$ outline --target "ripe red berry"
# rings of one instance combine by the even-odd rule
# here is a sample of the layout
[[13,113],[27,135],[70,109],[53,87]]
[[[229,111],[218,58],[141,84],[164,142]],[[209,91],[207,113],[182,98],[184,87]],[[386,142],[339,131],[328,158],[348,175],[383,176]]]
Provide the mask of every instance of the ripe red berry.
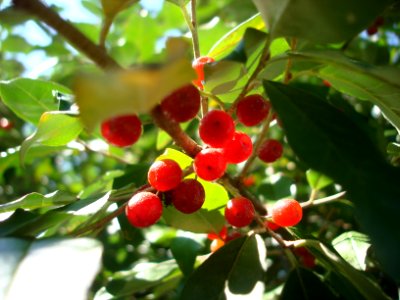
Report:
[[247,187],[251,187],[252,186],[256,183],[256,179],[254,175],[251,175],[244,177],[242,180],[243,185]]
[[139,138],[142,132],[142,125],[140,119],[135,115],[123,115],[116,117],[112,118],[105,121],[101,124],[101,134],[109,143],[119,147],[124,147],[129,146],[135,143]]
[[270,163],[275,161],[281,157],[283,152],[283,148],[282,144],[278,141],[273,139],[269,139],[264,142],[261,146],[258,152],[258,155],[259,159],[267,163]]
[[148,172],[148,181],[152,187],[159,191],[167,191],[173,189],[178,186],[182,179],[182,171],[179,165],[174,160],[168,159],[160,160],[154,162],[151,166]]
[[204,73],[204,65],[208,63],[211,63],[215,61],[213,58],[205,56],[202,56],[193,61],[192,66],[196,72],[198,77],[197,78],[197,79],[192,82],[201,89],[203,89]]
[[302,208],[300,204],[296,200],[292,199],[283,199],[276,202],[272,207],[271,211],[272,221],[278,225],[282,227],[293,226],[300,222],[302,218]]
[[212,110],[205,115],[202,119],[199,126],[199,135],[203,142],[214,148],[222,147],[229,142],[233,138],[235,131],[235,125],[233,120],[231,116],[227,113],[223,111],[219,110]]
[[202,150],[196,155],[194,160],[193,167],[195,172],[200,178],[204,180],[211,181],[215,180],[223,176],[225,172],[227,167],[227,163],[225,157],[219,149],[212,148],[208,148]]
[[185,122],[190,120],[194,118],[197,114],[200,108],[200,94],[197,88],[190,84],[176,90],[172,93],[163,99],[161,103],[161,108],[166,115],[170,118],[177,122]]
[[378,31],[378,27],[375,25],[373,25],[367,28],[367,33],[370,37],[371,36],[377,33]]
[[225,240],[227,236],[228,231],[226,226],[223,226],[223,227],[218,234],[214,232],[212,232],[208,233],[207,238],[211,240],[220,239]]
[[280,228],[280,226],[273,222],[269,221],[265,221],[265,226],[269,228],[270,230],[274,231]]
[[156,223],[160,218],[162,214],[163,208],[162,203],[159,197],[153,193],[147,192],[141,192],[134,195],[129,201],[125,209],[125,213],[129,221],[133,226],[138,227],[147,227]]
[[315,257],[309,252],[307,248],[304,247],[294,248],[294,252],[298,257],[300,261],[304,266],[309,268],[313,268],[316,266]]
[[252,152],[253,148],[252,142],[249,136],[242,132],[235,132],[233,139],[226,144],[222,149],[224,155],[228,163],[236,164],[244,161],[248,159]]
[[253,126],[257,125],[266,118],[269,112],[270,108],[270,103],[265,100],[261,95],[257,94],[253,94],[245,97],[240,100],[237,104],[236,110],[236,114],[239,122],[246,126]]
[[190,214],[195,212],[201,208],[205,200],[205,191],[201,183],[194,179],[185,179],[174,189],[171,192],[172,203],[177,210],[181,212],[186,214]]
[[244,227],[250,224],[253,220],[255,215],[255,211],[254,207],[252,203],[249,199],[242,197],[236,197],[230,200],[229,200],[225,209],[225,218],[231,226],[240,227]]

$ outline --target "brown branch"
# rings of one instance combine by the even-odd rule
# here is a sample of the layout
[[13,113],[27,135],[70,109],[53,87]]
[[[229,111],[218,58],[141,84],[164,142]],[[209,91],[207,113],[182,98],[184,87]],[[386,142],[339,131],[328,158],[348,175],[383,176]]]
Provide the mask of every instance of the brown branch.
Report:
[[157,126],[167,132],[173,139],[176,144],[186,152],[189,156],[193,157],[202,150],[202,147],[198,144],[191,138],[181,129],[180,125],[167,117],[163,113],[160,106],[156,106],[151,112],[154,121]]
[[51,27],[67,39],[69,43],[79,50],[103,69],[116,69],[120,68],[117,62],[108,55],[103,48],[97,45],[90,40],[75,27],[70,23],[59,16],[59,14],[48,7],[38,0],[13,0],[13,3],[16,8],[23,10],[37,17],[46,24]]

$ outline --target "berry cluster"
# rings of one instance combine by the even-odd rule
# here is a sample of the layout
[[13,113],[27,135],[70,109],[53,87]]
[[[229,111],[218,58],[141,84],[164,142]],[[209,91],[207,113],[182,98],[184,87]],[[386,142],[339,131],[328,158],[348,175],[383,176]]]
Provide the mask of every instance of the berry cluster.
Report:
[[[267,163],[272,163],[281,157],[283,150],[283,146],[278,140],[268,139],[258,145],[257,150],[253,150],[253,143],[249,135],[236,129],[236,124],[246,127],[259,126],[271,113],[271,104],[259,94],[252,94],[242,98],[236,103],[235,118],[226,111],[214,109],[205,114],[200,121],[198,129],[198,134],[204,146],[194,157],[192,169],[197,177],[194,178],[185,178],[190,168],[184,172],[176,161],[169,159],[156,160],[149,168],[147,177],[150,187],[134,195],[128,202],[125,210],[127,218],[132,225],[140,228],[149,226],[158,222],[162,215],[164,205],[172,205],[183,214],[192,214],[199,210],[205,202],[206,194],[203,186],[197,178],[207,181],[214,181],[223,177],[229,164],[237,164],[242,163],[249,159],[252,155]],[[159,106],[163,114],[170,122],[175,123],[187,122],[195,118],[200,109],[201,99],[200,91],[204,86],[204,65],[215,61],[210,57],[201,57],[194,61],[193,66],[198,76],[193,83],[177,89],[163,99]],[[101,125],[101,132],[103,136],[109,143],[119,147],[129,146],[137,142],[142,132],[142,123],[137,115],[123,115],[104,121]],[[224,217],[231,228],[242,228],[251,225],[256,217],[256,211],[252,201],[242,196],[236,196],[228,201],[225,208]],[[266,220],[265,226],[272,230],[282,227],[295,225],[302,219],[302,208],[296,200],[286,199],[277,202],[271,209],[271,220]],[[210,233],[208,237],[212,241],[210,247],[213,252],[229,241],[241,235],[236,229],[228,234],[228,230],[225,226],[218,234]],[[243,185],[251,186],[256,182],[253,177],[253,182],[247,185],[243,179]]]

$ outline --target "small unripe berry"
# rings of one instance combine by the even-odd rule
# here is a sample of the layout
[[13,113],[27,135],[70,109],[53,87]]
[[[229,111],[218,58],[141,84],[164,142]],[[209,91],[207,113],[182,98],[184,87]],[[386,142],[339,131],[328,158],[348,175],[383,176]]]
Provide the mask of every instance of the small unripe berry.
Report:
[[171,195],[172,203],[177,210],[181,212],[186,214],[190,214],[195,212],[201,208],[205,200],[205,191],[201,183],[194,179],[185,179],[174,189],[171,191]]
[[200,178],[204,180],[211,181],[218,179],[223,176],[225,172],[227,167],[227,163],[225,157],[219,149],[212,148],[208,148],[202,150],[196,155],[194,160],[193,167],[195,172]]
[[292,199],[283,199],[276,202],[272,207],[271,211],[272,221],[281,227],[294,226],[300,222],[302,218],[302,208],[300,204],[296,200]]
[[197,79],[192,82],[201,89],[203,89],[204,73],[204,65],[208,63],[211,63],[215,61],[213,58],[205,56],[202,56],[193,61],[192,66],[196,72],[198,77],[197,78]]
[[210,251],[213,253],[217,251],[219,249],[225,245],[225,242],[222,240],[218,238],[219,239],[215,239],[211,242],[210,247]]
[[242,162],[248,159],[253,151],[253,147],[252,142],[249,136],[242,132],[235,132],[233,139],[226,144],[222,149],[224,155],[228,163],[237,164]]
[[281,157],[283,152],[283,148],[282,144],[278,141],[273,139],[269,139],[264,142],[261,146],[258,152],[258,155],[259,159],[267,163],[271,163],[275,161]]
[[166,115],[170,118],[177,122],[185,122],[190,120],[194,118],[197,114],[200,108],[200,94],[197,88],[190,84],[176,90],[172,93],[163,99],[161,103],[161,108]]
[[230,200],[229,200],[225,209],[225,218],[231,226],[240,227],[244,227],[250,224],[253,220],[255,215],[255,211],[254,207],[252,203],[249,199],[242,197],[236,197]]
[[266,118],[269,112],[270,108],[270,103],[265,100],[261,95],[257,94],[253,94],[245,97],[240,100],[237,104],[236,110],[236,114],[239,122],[246,126],[253,126],[257,125]]
[[167,191],[173,189],[178,186],[182,179],[182,170],[178,164],[174,160],[168,159],[159,160],[154,162],[151,166],[148,172],[148,181],[152,187],[159,191]]
[[105,121],[101,124],[101,133],[104,138],[108,142],[113,145],[120,147],[124,147],[129,146],[137,142],[142,132],[142,125],[140,119],[135,115],[124,115],[112,118]]
[[227,113],[223,111],[219,110],[212,110],[205,115],[202,119],[199,126],[199,135],[203,142],[207,144],[211,147],[216,147],[214,148],[222,147],[229,142],[233,138],[235,131],[235,125],[233,120],[231,116]]
[[127,204],[125,209],[125,213],[129,221],[133,226],[141,228],[150,226],[156,223],[160,218],[162,214],[163,208],[162,203],[160,199],[157,195],[149,192],[139,192],[132,197]]

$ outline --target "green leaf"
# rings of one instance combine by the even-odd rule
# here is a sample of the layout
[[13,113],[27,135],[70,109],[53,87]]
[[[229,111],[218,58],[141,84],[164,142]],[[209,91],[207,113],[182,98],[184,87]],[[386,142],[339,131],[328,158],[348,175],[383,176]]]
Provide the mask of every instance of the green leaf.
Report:
[[[285,129],[289,144],[300,159],[314,169],[328,176],[343,187],[347,192],[348,199],[354,202],[356,216],[364,231],[370,236],[372,243],[375,247],[378,258],[387,272],[395,278],[400,279],[400,233],[397,229],[397,219],[400,214],[400,191],[397,186],[400,179],[400,171],[388,165],[388,164],[376,145],[368,135],[341,111],[328,104],[318,97],[299,89],[272,82],[264,82],[264,86],[274,108],[277,112]],[[390,234],[390,239],[386,238]]]
[[2,213],[16,210],[16,209],[20,208],[28,210],[33,210],[39,208],[44,208],[64,205],[76,201],[76,197],[68,194],[68,193],[60,191],[56,191],[49,194],[43,195],[39,193],[34,192],[26,195],[14,201],[10,202],[0,205],[0,213]]
[[36,145],[41,145],[54,147],[59,146],[63,146],[78,137],[83,128],[81,122],[77,117],[69,115],[64,112],[54,111],[56,112],[44,112],[40,119],[37,130],[22,143],[20,151],[20,161],[23,162],[27,152],[30,148]]
[[12,52],[27,53],[31,51],[33,47],[33,46],[26,41],[23,37],[15,35],[11,35],[2,41],[2,51]]
[[104,15],[112,20],[119,12],[125,9],[131,5],[139,1],[137,0],[101,0],[101,2],[103,10]]
[[217,60],[217,59],[226,55],[233,50],[234,47],[241,41],[245,31],[249,28],[261,30],[265,27],[265,25],[260,15],[261,14],[256,14],[238,25],[226,34],[220,39],[216,42],[210,50],[207,55],[208,56],[212,57]]
[[3,102],[17,115],[24,120],[36,124],[38,123],[40,118],[44,112],[58,110],[58,104],[55,98],[55,93],[58,92],[67,94],[71,94],[71,91],[67,88],[54,82],[24,78],[19,78],[9,81],[0,81],[0,95]]
[[172,241],[171,247],[171,251],[181,270],[184,275],[188,276],[193,270],[197,255],[199,254],[201,249],[202,249],[202,245],[192,239],[184,237],[178,237]]
[[21,10],[14,7],[15,6],[10,6],[6,8],[1,10],[0,11],[0,24],[7,26],[13,26],[18,25],[25,22],[29,20],[31,20],[32,16],[27,13]]
[[[306,246],[309,251],[316,257],[319,263],[335,274],[341,281],[345,280],[346,284],[350,286],[349,288],[355,289],[363,298],[362,299],[372,300],[377,299],[390,299],[381,289],[378,284],[373,281],[366,275],[353,267],[349,264],[339,255],[320,242],[315,240],[296,240],[296,246]],[[343,292],[338,290],[341,294]]]
[[333,183],[332,179],[316,171],[309,169],[311,170],[307,170],[306,174],[307,180],[311,188],[317,190],[323,189],[324,187],[328,186]]
[[338,299],[338,297],[333,294],[331,290],[316,274],[309,270],[302,268],[296,268],[291,271],[282,291],[282,293],[279,299],[282,300],[290,300],[294,299],[299,300],[308,300],[331,299]]
[[174,4],[180,7],[184,6],[191,1],[189,0],[166,0],[166,1]]
[[273,38],[280,37],[291,37],[302,38],[319,43],[333,43],[345,41],[353,37],[373,22],[375,18],[381,14],[393,1],[389,0],[378,1],[372,0],[363,1],[362,8],[360,10],[360,2],[356,0],[327,1],[305,0],[299,0],[295,1],[287,0],[253,0],[261,14],[268,27]]
[[167,95],[178,88],[191,82],[195,77],[195,73],[191,66],[191,62],[185,59],[181,59],[155,69],[153,68],[142,68],[116,72],[111,72],[107,74],[94,76],[81,76],[76,80],[74,88],[76,95],[76,100],[79,106],[82,121],[89,130],[93,130],[97,124],[111,117],[121,114],[134,114],[147,113]]
[[355,268],[359,270],[365,270],[366,266],[366,262],[367,250],[371,245],[368,237],[364,234],[354,231],[349,231],[342,234],[333,240],[332,244],[337,252],[350,264]]
[[400,144],[398,143],[389,143],[387,146],[387,153],[389,154],[396,155],[400,155]]
[[167,260],[159,263],[145,262],[136,264],[131,270],[118,272],[113,275],[106,286],[107,291],[116,296],[127,295],[131,295],[136,292],[155,287],[169,282],[181,277],[182,275],[175,260]]
[[[368,100],[377,105],[392,125],[400,132],[400,82],[396,79],[400,77],[400,69],[389,66],[375,66],[346,57],[343,53],[336,51],[323,51],[294,52],[288,53],[286,57],[291,57],[294,63],[294,67],[303,63],[303,70],[309,70],[312,74],[330,82],[333,87],[342,92],[362,100]],[[286,56],[283,56],[274,61],[272,59],[271,64],[280,64],[280,60]],[[304,63],[308,63],[308,67],[304,68]]]
[[233,240],[220,249],[209,257],[189,278],[183,289],[181,297],[182,300],[188,299],[192,300],[201,299],[228,299],[236,297],[244,297],[247,299],[261,299],[264,291],[263,277],[266,269],[266,250],[264,240],[258,235],[252,235]]
[[[2,238],[0,241],[0,261],[2,268],[0,275],[0,298],[5,300],[10,299],[23,299],[27,298],[36,299],[58,299],[61,297],[67,299],[86,299],[93,280],[100,268],[102,252],[102,246],[98,241],[86,238],[72,239],[47,239],[34,241],[12,238]],[[40,276],[37,275],[40,269]]]

